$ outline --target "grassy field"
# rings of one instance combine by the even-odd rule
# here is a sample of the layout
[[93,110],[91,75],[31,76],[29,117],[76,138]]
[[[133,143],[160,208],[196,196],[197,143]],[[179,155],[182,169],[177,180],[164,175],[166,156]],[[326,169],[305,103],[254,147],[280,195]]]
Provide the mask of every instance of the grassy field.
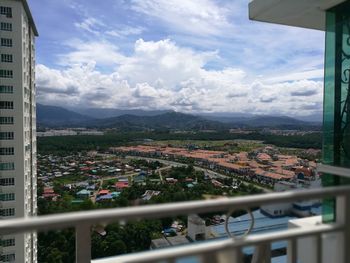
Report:
[[109,186],[113,186],[117,181],[118,183],[118,179],[117,178],[113,179],[103,180],[103,183],[102,188],[105,189]]
[[89,178],[87,176],[81,175],[71,174],[73,175],[68,175],[60,177],[57,177],[53,179],[53,182],[61,184],[68,184],[80,182],[85,181]]

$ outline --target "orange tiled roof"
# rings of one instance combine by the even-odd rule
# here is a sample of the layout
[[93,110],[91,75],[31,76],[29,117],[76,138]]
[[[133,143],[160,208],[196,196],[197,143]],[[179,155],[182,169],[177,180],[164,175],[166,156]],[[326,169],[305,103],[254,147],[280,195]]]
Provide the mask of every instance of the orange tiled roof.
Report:
[[[270,171],[266,171],[267,169],[271,169],[271,165],[264,165],[260,164],[254,160],[249,160],[247,151],[230,155],[226,152],[222,151],[200,150],[190,150],[182,148],[165,146],[160,148],[155,146],[139,145],[140,146],[121,147],[113,148],[122,151],[136,151],[142,153],[153,153],[160,152],[163,154],[187,157],[207,161],[226,168],[238,170],[243,169],[250,169],[256,173],[263,176],[279,180],[294,178],[294,172],[281,168],[284,166],[296,166],[299,162],[298,158],[294,156],[284,155],[277,155],[278,160],[273,162],[271,156],[265,153],[259,153],[257,157],[262,160],[272,161],[272,170]],[[240,161],[233,162],[238,159]]]
[[295,170],[295,174],[303,173],[305,176],[310,177],[312,176],[312,170],[309,168],[304,167],[300,167]]
[[268,162],[272,160],[271,156],[265,153],[259,153],[256,158],[257,158],[258,161],[263,162]]

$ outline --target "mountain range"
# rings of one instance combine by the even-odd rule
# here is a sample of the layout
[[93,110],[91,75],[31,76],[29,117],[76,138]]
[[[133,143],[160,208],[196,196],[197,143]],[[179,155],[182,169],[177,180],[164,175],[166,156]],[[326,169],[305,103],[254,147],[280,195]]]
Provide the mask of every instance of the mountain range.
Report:
[[276,116],[244,114],[218,115],[194,115],[171,111],[155,111],[110,109],[94,108],[74,110],[68,109],[61,107],[37,104],[37,121],[39,127],[76,127],[99,128],[115,128],[122,131],[143,130],[226,130],[232,128],[262,128],[267,127],[271,128],[294,129],[303,129],[320,128],[321,124],[314,122],[307,122],[286,116]]
[[38,126],[68,126],[72,125],[75,126],[76,124],[83,123],[93,120],[91,117],[68,110],[61,107],[45,105],[37,103],[37,108],[36,106],[37,112],[37,120]]
[[170,112],[169,110],[149,111],[135,109],[127,110],[118,109],[110,108],[68,108],[68,110],[97,119],[101,119],[108,118],[116,117],[124,115],[148,116],[153,116],[160,115],[164,113]]

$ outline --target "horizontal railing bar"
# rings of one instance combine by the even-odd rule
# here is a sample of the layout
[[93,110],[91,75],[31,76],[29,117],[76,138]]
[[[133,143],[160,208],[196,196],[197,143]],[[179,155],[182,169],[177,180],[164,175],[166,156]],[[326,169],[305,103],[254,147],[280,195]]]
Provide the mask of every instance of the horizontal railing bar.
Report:
[[107,223],[119,221],[128,221],[132,220],[157,218],[198,213],[203,213],[244,209],[260,206],[264,204],[280,203],[298,200],[313,199],[344,195],[350,192],[350,186],[339,186],[335,187],[330,187],[313,189],[289,191],[263,194],[223,199],[183,202],[122,208],[106,209],[49,215],[45,216],[12,219],[0,221],[0,235],[34,231],[42,231],[66,228],[77,226],[81,224],[86,224]]
[[327,165],[320,163],[318,163],[317,166],[317,171],[319,172],[331,174],[340,176],[345,177],[350,177],[350,169],[348,168],[341,167],[337,166]]
[[300,238],[317,234],[341,231],[343,230],[343,226],[336,224],[323,224],[321,225],[304,227],[291,229],[275,232],[256,235],[250,235],[241,239],[227,239],[215,241],[202,242],[198,243],[193,243],[189,245],[155,250],[107,258],[92,260],[91,263],[140,263],[155,262],[166,259],[173,258],[179,258],[204,254],[202,253],[220,252],[229,249],[233,249],[246,246],[252,246],[264,243],[269,243],[277,241],[286,240],[293,238]]

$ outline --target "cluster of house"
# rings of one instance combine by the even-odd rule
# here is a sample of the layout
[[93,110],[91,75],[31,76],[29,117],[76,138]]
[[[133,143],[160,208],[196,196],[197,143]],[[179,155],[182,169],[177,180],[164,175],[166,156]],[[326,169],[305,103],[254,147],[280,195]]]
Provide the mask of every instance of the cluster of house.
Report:
[[67,136],[86,135],[97,135],[101,136],[104,135],[104,132],[102,131],[88,129],[80,128],[78,129],[59,129],[61,130],[56,129],[52,129],[44,131],[41,131],[37,132],[37,136],[40,137],[62,136]]
[[[108,158],[112,156],[102,156],[96,152],[89,152],[86,154],[76,154],[67,156],[45,155],[38,155],[38,179],[43,182],[45,186],[41,197],[48,199],[55,200],[59,195],[55,193],[52,186],[55,179],[62,177],[69,179],[63,186],[65,189],[70,190],[79,189],[75,196],[79,199],[83,199],[95,195],[99,196],[98,190],[100,185],[99,179],[104,178],[115,178],[118,176],[119,180],[115,184],[116,190],[129,187],[128,177],[122,176],[122,174],[135,171],[135,167],[125,164],[114,158]],[[101,194],[101,200],[105,197]]]
[[50,199],[56,201],[59,196],[60,198],[60,195],[56,193],[55,192],[53,188],[54,187],[44,187],[43,192],[41,196],[42,197],[46,199]]
[[305,131],[301,130],[293,130],[277,129],[265,128],[260,131],[261,134],[277,135],[288,136],[294,136],[296,135],[301,136],[309,134],[318,133],[321,131],[315,130],[314,131],[312,130]]
[[308,160],[299,158],[296,156],[280,154],[276,147],[268,146],[249,152],[230,153],[222,151],[216,151],[196,149],[177,148],[165,146],[161,147],[144,145],[138,145],[140,146],[120,147],[111,148],[112,153],[117,153],[141,156],[147,157],[162,158],[173,160],[188,158],[194,161],[197,165],[228,174],[236,174],[241,175],[245,179],[259,183],[272,185],[280,181],[290,181],[298,179],[302,179],[306,182],[315,180],[317,175],[315,171],[316,163]]
[[39,179],[45,182],[50,181],[55,178],[66,176],[79,176],[86,177],[86,179],[98,179],[102,176],[112,176],[124,173],[129,171],[133,171],[134,168],[130,166],[124,164],[115,159],[105,158],[101,156],[94,152],[90,152],[87,154],[79,154],[66,156],[46,155],[42,155],[38,154],[38,179]]
[[[112,200],[119,197],[121,193],[121,189],[113,191],[106,189],[102,189],[97,192],[97,194],[95,200],[97,202],[102,202],[108,200]],[[150,190],[146,190],[144,194],[141,196],[141,200],[145,201],[149,201],[152,197],[157,196],[161,193],[160,191]],[[76,197],[80,200],[84,200],[85,199],[90,198],[93,193],[93,192],[84,189],[76,193]]]
[[[71,203],[80,203],[85,199],[90,198],[95,202],[102,202],[106,200],[111,200],[117,198],[124,189],[129,188],[131,183],[136,184],[140,184],[144,183],[150,173],[146,167],[137,167],[128,163],[123,162],[111,155],[100,154],[94,151],[86,154],[76,154],[68,156],[44,155],[38,155],[38,178],[44,185],[43,191],[40,197],[55,201],[60,195],[56,193],[53,188],[53,183],[55,179],[62,177],[68,180],[62,180],[62,187],[74,194],[75,199]],[[154,191],[146,191],[144,195],[140,198],[148,202],[153,196],[159,195],[160,192]],[[103,180],[110,180],[114,180],[113,183],[103,188]],[[133,174],[132,180],[126,175]],[[152,180],[159,182],[160,180],[154,179]]]
[[[129,182],[127,177],[118,177],[118,181],[114,183],[115,184],[110,187],[107,188],[109,189],[104,189],[95,184],[99,184],[98,181],[92,182],[87,183],[83,182],[78,183],[80,191],[76,192],[75,196],[77,199],[73,201],[75,202],[79,202],[79,200],[82,201],[85,199],[91,198],[94,202],[102,202],[106,200],[111,200],[117,198],[121,194],[122,190],[129,187]],[[68,187],[68,185],[64,185],[66,186],[64,187]],[[72,184],[69,185],[70,187]]]
[[98,202],[106,200],[111,200],[115,198],[119,197],[119,196],[121,192],[115,191],[112,192],[108,190],[103,189],[99,191],[96,198],[96,202]]

